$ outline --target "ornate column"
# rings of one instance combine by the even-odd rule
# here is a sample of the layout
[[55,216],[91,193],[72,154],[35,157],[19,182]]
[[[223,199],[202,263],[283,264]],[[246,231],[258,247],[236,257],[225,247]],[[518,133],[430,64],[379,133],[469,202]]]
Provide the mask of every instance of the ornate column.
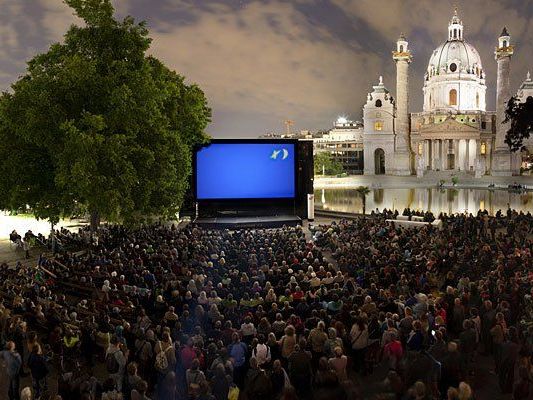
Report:
[[459,170],[460,167],[459,162],[459,140],[457,139],[453,139],[453,145],[454,163],[454,170]]
[[441,167],[440,169],[445,172],[448,166],[448,139],[442,139],[440,142],[440,158],[441,164],[440,162]]
[[396,92],[396,124],[393,175],[411,175],[411,157],[410,134],[409,111],[408,112],[409,96],[409,65],[412,59],[411,54],[408,48],[408,43],[403,33],[397,41],[397,49],[393,53],[393,59],[396,64],[396,77],[397,81]]
[[497,62],[497,81],[496,104],[496,128],[495,149],[492,167],[492,174],[496,176],[510,176],[513,174],[512,157],[508,146],[504,143],[506,132],[508,129],[508,124],[502,124],[505,114],[506,104],[512,96],[510,86],[510,61],[514,51],[514,47],[510,43],[510,36],[505,26],[498,40],[498,46],[495,52],[495,58]]
[[491,173],[492,155],[492,140],[490,139],[486,141],[486,145],[485,162],[485,173]]
[[432,170],[433,170],[433,161],[434,157],[433,146],[433,139],[429,139],[428,142],[428,161],[429,169]]
[[431,170],[436,171],[438,167],[439,159],[439,140],[434,138],[431,142]]
[[466,145],[465,154],[464,170],[466,171],[470,171],[469,163],[470,163],[469,157],[470,149],[470,139],[465,139],[465,147]]

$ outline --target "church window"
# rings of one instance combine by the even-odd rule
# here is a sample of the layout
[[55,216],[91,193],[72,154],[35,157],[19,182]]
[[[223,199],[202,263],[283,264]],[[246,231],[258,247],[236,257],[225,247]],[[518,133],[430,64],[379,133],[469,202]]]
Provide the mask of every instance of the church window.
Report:
[[483,155],[487,154],[486,153],[486,144],[485,142],[481,142],[480,150],[480,154]]
[[481,127],[483,130],[487,128],[487,124],[486,121],[482,121],[481,123]]
[[375,107],[381,107],[382,105],[382,101],[379,99],[377,99],[375,103]]
[[400,45],[399,51],[402,52],[404,51],[404,49],[403,45]]
[[418,154],[421,155],[423,154],[423,143],[421,142],[419,142],[418,147]]
[[454,106],[458,105],[457,104],[457,93],[456,89],[451,89],[449,93],[449,105]]
[[456,38],[457,38],[457,29],[454,29],[453,37]]
[[454,63],[453,62],[450,66],[450,70],[451,72],[455,72],[457,69],[457,65]]
[[374,124],[374,130],[377,131],[382,131],[383,129],[383,122],[381,121],[376,121]]
[[507,42],[505,39],[503,42],[503,47],[506,48],[507,46]]
[[476,108],[479,108],[479,93],[476,93]]
[[381,113],[380,112],[376,112],[376,113],[375,117],[378,118],[382,117],[381,116]]

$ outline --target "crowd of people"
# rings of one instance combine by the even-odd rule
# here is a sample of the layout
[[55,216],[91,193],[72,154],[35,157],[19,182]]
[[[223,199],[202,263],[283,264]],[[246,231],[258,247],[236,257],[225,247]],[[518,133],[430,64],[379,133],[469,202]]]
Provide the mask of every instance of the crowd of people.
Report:
[[32,376],[32,388],[23,388],[23,398],[164,400],[187,399],[211,400],[264,399],[474,399],[472,385],[479,370],[478,359],[491,357],[493,377],[502,393],[512,393],[514,400],[527,399],[533,394],[532,216],[512,211],[492,217],[483,212],[473,215],[440,215],[441,230],[429,226],[406,231],[387,221],[393,213],[386,210],[368,217],[312,226],[310,232],[300,227],[235,230],[206,230],[191,224],[178,227],[155,225],[130,230],[121,226],[103,226],[95,236],[83,230],[78,234],[63,232],[64,250],[53,257],[39,257],[38,267],[18,265],[16,269],[0,266],[0,338],[5,348],[0,354],[6,366],[10,399],[20,399],[20,377]]

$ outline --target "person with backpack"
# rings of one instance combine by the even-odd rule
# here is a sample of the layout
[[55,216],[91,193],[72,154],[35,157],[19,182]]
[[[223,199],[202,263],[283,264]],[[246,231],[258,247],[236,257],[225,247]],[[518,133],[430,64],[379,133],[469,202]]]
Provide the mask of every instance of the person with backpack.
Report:
[[113,335],[110,340],[110,344],[106,352],[106,368],[110,378],[111,378],[115,381],[117,389],[120,392],[122,389],[124,375],[127,359],[127,355],[124,354],[122,347],[117,337]]
[[260,368],[264,368],[271,363],[271,354],[269,346],[265,342],[265,338],[263,335],[259,335],[257,344],[252,351],[252,355],[257,361],[257,363]]
[[204,374],[200,369],[200,362],[196,357],[192,362],[191,368],[186,371],[186,381],[189,395],[193,397],[199,395],[200,391],[200,388],[205,381],[206,383],[206,378]]
[[171,337],[169,331],[165,329],[163,332],[161,340],[156,342],[155,347],[155,353],[154,368],[157,374],[157,384],[161,385],[166,376],[171,372],[175,372],[176,365],[177,361],[175,348]]
[[151,382],[152,380],[154,360],[154,349],[155,345],[154,334],[153,330],[149,330],[145,333],[141,332],[138,333],[138,338],[135,342],[135,350],[134,359],[138,364],[138,369],[139,375],[143,377],[147,382]]
[[46,378],[49,372],[46,359],[42,354],[42,350],[40,344],[35,343],[31,351],[30,355],[28,359],[28,366],[31,372],[33,386],[35,398],[40,398],[42,391],[47,389],[47,385]]

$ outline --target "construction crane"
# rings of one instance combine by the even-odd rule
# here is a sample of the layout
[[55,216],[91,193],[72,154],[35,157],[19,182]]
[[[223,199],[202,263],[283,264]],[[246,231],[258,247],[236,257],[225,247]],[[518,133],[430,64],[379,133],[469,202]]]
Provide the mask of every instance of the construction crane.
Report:
[[284,122],[286,126],[286,132],[287,136],[291,136],[291,127],[294,123],[294,121],[288,119],[284,121]]

